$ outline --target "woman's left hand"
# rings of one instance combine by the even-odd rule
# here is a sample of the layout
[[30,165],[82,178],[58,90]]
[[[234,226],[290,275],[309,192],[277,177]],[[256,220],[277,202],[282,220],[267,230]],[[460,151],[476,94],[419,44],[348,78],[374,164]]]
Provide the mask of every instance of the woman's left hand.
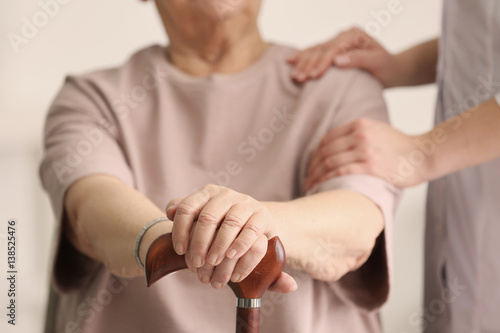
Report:
[[429,157],[422,152],[416,142],[424,143],[430,140],[423,136],[415,137],[407,135],[395,129],[385,122],[362,118],[344,126],[333,129],[327,133],[312,156],[310,161],[307,178],[303,186],[307,192],[326,180],[336,177],[354,174],[367,174],[382,178],[396,186],[402,188],[417,185],[428,179]]
[[[207,185],[202,189],[182,199],[174,199],[168,203],[166,211],[168,217],[174,222],[172,236],[176,253],[184,255],[189,269],[197,273],[200,280],[204,283],[211,283],[214,288],[220,288],[230,281],[237,282],[242,280],[254,269],[264,256],[267,250],[268,239],[278,234],[272,215],[264,205],[251,197],[221,186]],[[292,277],[284,272],[270,290],[278,292],[290,292],[296,289],[296,284]]]

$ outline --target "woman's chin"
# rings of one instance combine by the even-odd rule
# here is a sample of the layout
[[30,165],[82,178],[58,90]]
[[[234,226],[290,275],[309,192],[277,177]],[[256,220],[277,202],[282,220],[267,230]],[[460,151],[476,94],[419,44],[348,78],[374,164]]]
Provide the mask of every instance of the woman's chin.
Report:
[[200,7],[206,15],[215,20],[219,20],[223,21],[228,19],[232,16],[240,11],[246,1],[247,0],[194,0],[199,3]]

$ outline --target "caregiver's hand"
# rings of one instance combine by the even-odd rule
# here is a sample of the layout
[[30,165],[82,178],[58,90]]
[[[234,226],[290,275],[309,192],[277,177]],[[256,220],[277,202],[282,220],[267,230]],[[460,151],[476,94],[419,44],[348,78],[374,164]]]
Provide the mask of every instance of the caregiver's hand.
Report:
[[304,185],[306,191],[331,178],[351,174],[367,174],[383,178],[398,187],[406,187],[416,185],[427,180],[427,162],[424,157],[417,165],[412,165],[408,169],[408,164],[412,159],[413,153],[418,152],[416,141],[420,138],[407,135],[393,128],[387,123],[369,119],[359,119],[345,126],[333,129],[324,137],[311,158],[307,178]]
[[399,85],[401,78],[403,65],[397,56],[392,54],[387,51],[374,39],[356,26],[346,31],[342,32],[332,39],[328,41],[305,50],[296,52],[288,60],[294,67],[291,78],[299,82],[304,82],[310,79],[317,78],[324,74],[329,67],[333,65],[343,68],[360,68],[365,70],[381,81],[385,88]]
[[[185,254],[186,262],[188,266],[193,272],[197,272],[200,280],[204,283],[211,283],[214,288],[221,288],[229,281],[238,282],[242,280],[254,269],[264,256],[267,250],[268,238],[277,235],[277,228],[274,224],[271,214],[265,206],[251,197],[220,186],[210,185],[182,199],[174,199],[168,203],[166,211],[168,217],[174,221],[172,235],[175,251],[180,255]],[[270,291],[283,292],[290,292],[296,289],[296,284],[292,277],[284,273],[272,287]]]

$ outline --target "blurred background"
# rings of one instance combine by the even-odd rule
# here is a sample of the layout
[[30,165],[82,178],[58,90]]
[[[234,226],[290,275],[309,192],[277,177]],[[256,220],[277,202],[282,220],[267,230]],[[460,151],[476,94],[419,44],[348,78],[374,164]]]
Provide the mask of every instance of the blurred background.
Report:
[[[42,155],[42,130],[46,111],[68,73],[76,74],[99,68],[119,65],[136,50],[151,44],[166,44],[167,40],[152,2],[143,3],[138,0],[39,0],[2,0],[0,6],[0,265],[0,308],[7,306],[6,253],[7,219],[17,219],[18,299],[17,326],[8,325],[4,310],[0,311],[0,332],[42,332],[49,281],[49,271],[55,225],[48,199],[42,190],[38,176],[38,165]],[[370,32],[390,50],[396,52],[414,44],[437,36],[440,26],[441,2],[433,0],[361,0],[353,1],[315,0],[264,0],[259,24],[266,39],[302,48],[324,40],[355,24]],[[390,301],[383,310],[384,332],[410,333],[421,332],[421,327],[412,319],[421,312],[423,277],[423,239],[426,185],[406,190],[396,216],[395,235],[395,274]],[[408,133],[419,133],[431,128],[436,92],[435,85],[416,88],[394,89],[386,92],[392,123],[398,128]],[[11,43],[12,38],[19,43]]]

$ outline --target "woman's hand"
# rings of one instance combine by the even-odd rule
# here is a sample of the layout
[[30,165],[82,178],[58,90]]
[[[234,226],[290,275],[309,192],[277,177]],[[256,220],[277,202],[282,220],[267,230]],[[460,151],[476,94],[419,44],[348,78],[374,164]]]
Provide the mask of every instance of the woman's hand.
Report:
[[[251,197],[220,186],[209,185],[183,199],[174,199],[168,203],[166,211],[168,217],[174,221],[172,238],[176,252],[180,255],[185,255],[187,265],[192,272],[197,272],[200,280],[204,283],[211,283],[214,288],[220,288],[230,281],[237,282],[242,280],[254,269],[264,256],[267,250],[268,238],[274,237],[278,233],[271,214],[265,206]],[[290,292],[296,289],[296,284],[292,277],[284,272],[270,290],[278,292]]]
[[359,119],[345,126],[333,129],[324,137],[310,160],[307,178],[304,184],[306,191],[331,178],[351,174],[368,174],[382,178],[399,187],[407,187],[419,184],[427,180],[428,164],[426,155],[418,148],[417,141],[423,139],[406,135],[392,127],[387,123],[369,119]]
[[399,85],[403,74],[401,62],[397,56],[392,54],[387,51],[374,39],[360,29],[355,27],[347,31],[342,32],[331,40],[302,51],[298,51],[287,60],[294,66],[292,73],[292,79],[302,82],[319,77],[324,74],[330,66],[335,65],[341,68],[359,68],[365,70],[381,81],[385,88]]

